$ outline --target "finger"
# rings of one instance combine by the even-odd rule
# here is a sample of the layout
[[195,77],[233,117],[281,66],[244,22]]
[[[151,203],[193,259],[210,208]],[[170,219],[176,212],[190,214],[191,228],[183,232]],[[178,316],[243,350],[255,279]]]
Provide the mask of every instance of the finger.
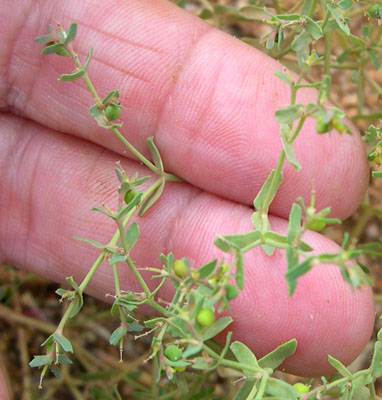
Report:
[[[0,115],[0,152],[5,155],[0,166],[4,174],[0,182],[0,246],[0,260],[24,267],[49,279],[62,282],[66,276],[72,275],[77,282],[81,281],[98,255],[97,249],[73,240],[74,235],[93,239],[103,243],[110,239],[115,229],[112,222],[102,215],[89,211],[92,206],[103,201],[110,206],[115,206],[115,188],[117,184],[113,169],[116,155],[88,142],[65,135],[56,134],[31,122],[24,122],[14,117]],[[302,278],[293,297],[288,298],[285,280],[285,256],[277,251],[273,257],[265,257],[260,249],[246,254],[246,282],[244,291],[233,304],[234,326],[234,337],[245,342],[260,356],[286,340],[297,338],[299,347],[295,356],[286,362],[285,367],[291,372],[301,375],[319,375],[329,372],[327,360],[328,353],[347,364],[359,353],[369,338],[373,323],[373,306],[370,288],[366,288],[352,292],[344,282],[335,266],[319,266]],[[139,219],[140,238],[131,255],[139,267],[152,266],[160,268],[159,254],[173,251],[176,257],[186,256],[194,268],[222,254],[212,245],[216,235],[251,231],[250,208],[216,197],[185,184],[169,184],[162,198],[147,215]],[[105,262],[96,273],[88,292],[102,298],[104,293],[114,293],[111,268]],[[307,233],[304,239],[320,252],[333,252],[339,247],[319,234]],[[127,269],[120,268],[122,289],[141,290]],[[274,217],[271,222],[276,230],[286,231],[287,221]],[[141,168],[131,161],[123,164],[129,173]],[[169,286],[159,296],[170,298]]]
[[[57,77],[64,72],[70,72],[73,67],[71,61],[58,56],[40,56],[40,46],[31,42],[33,37],[44,33],[52,15],[66,25],[75,20],[80,25],[76,46],[83,60],[90,46],[95,49],[89,68],[90,75],[102,96],[112,89],[119,88],[122,94],[124,133],[142,152],[146,152],[145,138],[153,135],[163,156],[167,170],[174,172],[192,184],[228,199],[250,204],[270,171],[276,164],[281,148],[278,126],[274,118],[274,111],[289,104],[290,94],[285,84],[273,75],[280,66],[275,61],[234,38],[212,28],[169,2],[163,1],[136,0],[127,2],[111,2],[85,3],[80,8],[77,1],[60,2],[46,1],[26,13],[15,13],[10,9],[3,19],[16,21],[3,41],[8,44],[2,57],[8,62],[1,87],[0,98],[13,110],[52,128],[80,136],[117,152],[123,153],[121,145],[110,133],[97,126],[86,111],[93,102],[82,81],[71,83],[57,82]],[[300,195],[308,201],[312,188],[316,190],[318,208],[332,206],[333,214],[341,218],[348,216],[358,206],[367,184],[367,170],[363,147],[359,135],[316,135],[313,121],[309,119],[295,143],[297,157],[303,168],[298,174],[289,164],[284,169],[284,182],[271,208],[272,213],[284,217],[288,215],[291,203]],[[316,101],[316,91],[304,90],[298,98],[300,102]]]

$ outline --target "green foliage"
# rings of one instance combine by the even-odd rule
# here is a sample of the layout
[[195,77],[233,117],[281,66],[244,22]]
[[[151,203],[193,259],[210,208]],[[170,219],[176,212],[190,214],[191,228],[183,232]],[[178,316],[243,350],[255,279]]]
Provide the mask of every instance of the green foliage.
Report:
[[[106,206],[92,208],[116,223],[116,232],[106,246],[91,239],[75,238],[100,249],[101,253],[79,286],[71,277],[66,278],[74,290],[58,289],[57,294],[70,303],[57,329],[43,344],[47,355],[37,356],[30,363],[30,367],[42,367],[41,380],[48,369],[59,376],[58,364],[70,364],[71,360],[62,352],[74,352],[71,343],[62,333],[67,319],[77,314],[83,305],[83,292],[102,261],[108,259],[115,283],[115,292],[111,312],[119,316],[120,326],[111,333],[109,344],[119,346],[121,362],[125,335],[144,331],[135,338],[152,334],[151,353],[146,361],[152,360],[155,366],[157,383],[164,375],[177,392],[185,394],[193,384],[184,377],[191,376],[196,381],[197,371],[215,371],[218,367],[236,370],[243,382],[236,392],[235,399],[313,399],[336,393],[344,399],[359,398],[370,394],[370,387],[382,374],[382,347],[379,335],[369,369],[352,373],[338,360],[329,355],[329,362],[339,373],[328,382],[324,377],[322,385],[315,387],[301,383],[291,385],[272,376],[274,370],[296,351],[297,341],[293,339],[279,346],[258,360],[255,355],[243,342],[231,342],[232,332],[227,332],[224,348],[210,342],[218,334],[223,335],[234,319],[219,314],[230,310],[230,301],[236,299],[245,286],[244,254],[260,246],[267,255],[272,255],[276,249],[284,253],[287,264],[286,279],[289,295],[293,295],[298,286],[298,279],[319,264],[336,264],[346,282],[353,287],[369,284],[368,269],[361,261],[364,254],[382,255],[382,242],[354,245],[346,235],[339,252],[318,255],[302,238],[306,230],[322,231],[330,224],[342,223],[338,219],[330,217],[330,206],[318,211],[315,206],[315,193],[313,188],[309,206],[300,198],[291,206],[287,234],[272,231],[268,213],[283,181],[283,167],[287,161],[299,172],[302,167],[296,158],[294,143],[308,118],[315,119],[317,134],[353,133],[344,121],[345,114],[342,110],[326,105],[331,98],[331,68],[341,68],[352,60],[357,82],[365,78],[364,68],[369,63],[379,69],[381,56],[380,45],[373,31],[373,21],[362,27],[362,38],[351,32],[351,16],[359,14],[357,3],[351,0],[311,2],[303,1],[286,10],[275,0],[273,8],[266,8],[260,1],[249,1],[247,5],[237,7],[230,4],[212,4],[204,0],[198,14],[200,18],[220,26],[225,21],[255,21],[270,27],[263,36],[256,39],[243,36],[242,40],[283,62],[286,55],[295,57],[295,77],[285,70],[274,72],[290,90],[290,103],[275,111],[275,118],[278,123],[282,148],[277,164],[271,171],[253,201],[252,231],[218,237],[213,244],[224,253],[221,259],[214,259],[200,266],[191,265],[185,257],[174,260],[173,253],[160,254],[161,266],[157,268],[149,266],[142,268],[153,273],[154,289],[150,288],[129,254],[139,239],[139,219],[160,199],[168,181],[182,181],[177,177],[166,172],[161,155],[151,136],[146,140],[152,162],[139,152],[119,131],[123,123],[115,123],[121,113],[120,92],[114,89],[101,98],[96,91],[87,72],[92,53],[91,48],[83,65],[71,46],[77,32],[77,23],[72,23],[67,31],[58,24],[58,33],[50,26],[48,34],[34,39],[44,47],[41,54],[54,54],[70,57],[75,64],[75,72],[59,76],[60,81],[83,79],[95,102],[88,110],[99,126],[109,130],[125,148],[156,176],[150,187],[139,187],[151,177],[128,176],[118,162],[115,170],[119,181],[117,210]],[[382,165],[382,129],[371,125],[363,137],[369,148],[368,159]],[[118,270],[121,266],[129,269],[142,289],[139,293],[121,291]],[[304,88],[317,88],[317,102],[305,104],[296,102],[297,92]],[[151,307],[158,315],[139,323],[135,313],[140,305]],[[365,9],[371,20],[381,20],[382,6],[378,2]],[[158,297],[159,291],[169,281],[174,289],[172,298],[165,302]],[[343,44],[343,52],[331,57],[331,37]],[[213,391],[208,388],[194,395],[194,399],[208,397]],[[317,41],[322,41],[325,49],[321,56],[314,51]],[[310,74],[313,67],[322,71],[320,81]],[[373,177],[382,177],[382,171],[373,171]],[[178,6],[185,7],[187,1],[177,1]],[[363,118],[361,103],[358,118]]]

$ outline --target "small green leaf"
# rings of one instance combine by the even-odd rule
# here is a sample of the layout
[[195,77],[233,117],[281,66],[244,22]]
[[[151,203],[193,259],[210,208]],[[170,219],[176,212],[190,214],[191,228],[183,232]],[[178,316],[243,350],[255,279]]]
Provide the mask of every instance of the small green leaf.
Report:
[[261,368],[267,368],[276,369],[285,359],[289,357],[295,353],[297,346],[297,342],[295,338],[291,340],[286,342],[282,344],[259,360],[258,359],[258,363]]
[[217,237],[214,241],[214,245],[224,252],[226,253],[230,253],[232,249],[230,245],[225,239],[221,237]]
[[291,105],[281,109],[277,109],[275,112],[275,117],[279,123],[288,123],[292,122],[300,117],[300,110],[302,109],[303,105],[299,103],[293,105]]
[[198,269],[199,278],[202,279],[203,279],[209,276],[214,270],[216,266],[217,260],[218,259],[213,259],[213,260],[205,264]]
[[108,260],[110,265],[111,265],[126,261],[127,257],[126,255],[119,254],[116,252],[114,252],[110,258]]
[[53,357],[45,355],[43,356],[34,356],[34,358],[29,364],[30,367],[40,367],[45,365],[50,364],[54,361]]
[[112,345],[117,345],[122,337],[127,333],[128,329],[129,328],[125,327],[120,326],[115,330],[113,332],[111,336],[110,335],[109,343]]
[[53,337],[53,335],[51,335],[42,343],[41,344],[42,347],[45,346],[52,344],[54,340]]
[[76,315],[78,314],[78,313],[81,309],[83,305],[83,298],[81,293],[77,292],[76,293],[76,300],[73,301],[73,307],[70,313],[69,317],[72,318]]
[[208,340],[214,337],[221,332],[228,326],[230,325],[233,320],[231,317],[228,316],[220,318],[211,325],[204,328],[203,332],[202,337],[204,341]]
[[254,206],[256,210],[263,211],[267,211],[275,196],[282,181],[283,177],[282,172],[275,169],[273,169],[270,173],[259,192],[256,197],[254,201]]
[[129,227],[127,230],[125,237],[126,237],[126,241],[128,248],[127,250],[129,251],[133,248],[137,241],[139,236],[139,228],[137,223],[135,222],[133,222]]
[[41,50],[41,54],[57,54],[62,48],[63,50],[63,43],[58,42],[50,45],[48,45]]
[[246,247],[251,245],[259,240],[262,236],[261,232],[256,230],[246,233],[242,234],[230,235],[224,236],[225,241],[229,243],[232,247],[238,250],[241,250]]
[[73,81],[82,77],[85,73],[87,69],[92,53],[92,49],[90,49],[88,53],[87,59],[86,59],[85,63],[82,68],[71,74],[63,74],[57,79],[60,81]]
[[233,400],[240,400],[247,399],[252,389],[256,382],[254,379],[246,379],[242,385],[241,386],[239,390],[236,394]]
[[[235,356],[239,363],[252,366],[260,369],[260,367],[257,360],[255,355],[253,353],[246,345],[241,342],[237,341],[234,341],[230,346],[231,351],[233,352]],[[249,376],[253,375],[253,372],[245,369],[246,368],[243,368],[243,372],[244,374]]]
[[289,296],[292,296],[295,290],[297,283],[297,279],[301,276],[308,272],[311,268],[311,263],[313,259],[313,257],[307,257],[304,261],[296,266],[294,266],[289,269],[289,265],[288,268],[287,272],[285,275],[286,280],[287,280]]
[[349,35],[350,34],[350,30],[344,17],[343,17],[341,12],[334,6],[333,6],[329,3],[327,3],[327,8],[333,16],[334,17],[337,24],[343,32],[347,35]]
[[382,171],[372,171],[372,177],[375,178],[382,178]]
[[102,103],[105,105],[108,100],[112,98],[116,100],[119,99],[120,95],[119,90],[115,89],[113,90],[112,90],[102,99]]
[[264,7],[262,7],[254,5],[246,5],[248,6],[241,7],[238,11],[238,15],[246,19],[247,20],[254,20],[261,21],[269,19],[269,15],[265,12],[264,11]]
[[71,344],[69,340],[65,337],[55,332],[52,336],[53,336],[54,340],[61,346],[64,351],[73,353],[73,349]]
[[34,41],[39,44],[46,44],[54,41],[55,38],[53,33],[50,33],[50,34],[38,36],[34,38]]
[[265,388],[266,393],[278,399],[289,400],[295,400],[299,398],[299,397],[293,386],[279,379],[274,378],[270,377],[267,381],[266,390]]
[[280,124],[280,128],[281,140],[284,152],[289,163],[293,166],[294,166],[297,171],[301,171],[301,166],[299,162],[297,161],[293,145],[288,140],[288,135],[290,131],[290,128],[288,124]]
[[49,368],[50,370],[57,379],[62,379],[62,375],[60,370],[57,365],[50,365]]
[[328,358],[329,363],[344,377],[347,378],[351,378],[352,376],[351,372],[338,360],[329,355]]
[[301,227],[302,213],[301,208],[297,203],[293,203],[289,216],[289,220],[287,236],[287,242],[291,244],[298,238],[300,237],[301,233]]
[[159,151],[154,143],[154,139],[153,137],[149,137],[146,141],[147,145],[148,146],[152,156],[155,166],[161,170],[163,173],[164,171],[163,163],[159,152]]
[[58,363],[61,364],[65,364],[69,365],[74,363],[64,354],[59,354],[58,357]]
[[183,351],[183,358],[185,359],[191,356],[198,354],[202,349],[202,344],[195,345],[188,344],[188,345],[185,351]]
[[135,322],[130,322],[132,323],[128,323],[128,328],[126,329],[130,332],[141,332],[144,328],[143,326]]
[[74,280],[72,276],[69,276],[65,278],[70,284],[74,290],[75,289],[76,291],[80,291],[79,287],[75,281]]
[[141,206],[139,212],[139,216],[143,216],[155,203],[160,197],[164,190],[165,184],[165,179],[162,179],[160,186],[153,192],[151,196],[146,199]]
[[292,82],[290,80],[285,74],[280,71],[276,70],[274,73],[275,75],[283,81],[290,86]]
[[244,286],[244,279],[245,281],[244,274],[244,263],[243,256],[241,252],[237,252],[236,254],[236,258],[235,260],[236,264],[235,279],[237,287],[241,290],[243,290]]
[[381,341],[377,341],[374,346],[374,352],[370,368],[371,373],[373,377],[378,378],[382,376],[382,343]]
[[307,31],[313,38],[313,39],[317,40],[321,38],[323,35],[322,27],[309,17],[305,15],[301,17],[306,20],[305,27]]
[[102,110],[95,104],[89,108],[89,113],[93,118],[97,119],[101,117],[102,115]]
[[98,242],[91,239],[85,238],[74,236],[73,239],[76,239],[74,240],[85,242],[92,245],[93,246],[97,248],[104,249],[106,246]]
[[65,47],[66,46],[72,41],[75,39],[77,32],[77,23],[71,23],[70,27],[69,28],[66,32],[66,37],[64,43]]

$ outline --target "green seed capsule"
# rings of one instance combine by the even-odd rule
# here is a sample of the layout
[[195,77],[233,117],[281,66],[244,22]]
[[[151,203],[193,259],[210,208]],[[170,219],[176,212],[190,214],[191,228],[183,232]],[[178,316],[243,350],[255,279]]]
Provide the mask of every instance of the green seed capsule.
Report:
[[328,132],[330,129],[330,125],[328,122],[324,122],[322,117],[319,117],[317,120],[316,125],[316,129],[317,133],[321,133],[320,134]]
[[176,275],[180,278],[182,278],[186,276],[188,271],[187,268],[187,266],[184,260],[180,259],[179,259],[175,261],[174,264],[173,268]]
[[130,203],[134,198],[138,193],[139,195],[139,191],[135,189],[131,189],[133,190],[129,190],[125,195],[124,200],[126,204]]
[[169,345],[164,351],[164,355],[171,361],[177,361],[181,358],[182,354],[182,349],[181,349],[176,345]]
[[309,386],[302,383],[295,383],[293,386],[297,393],[304,394],[304,393],[308,393],[310,389]]
[[197,320],[200,325],[205,326],[209,326],[214,323],[215,319],[215,316],[213,311],[207,308],[205,308],[200,310],[197,316]]
[[106,117],[109,121],[113,121],[119,118],[121,111],[121,107],[118,105],[114,103],[110,103],[106,108],[105,113]]
[[228,300],[230,300],[235,299],[238,295],[238,291],[235,286],[231,285],[233,284],[228,284],[226,288],[226,295]]

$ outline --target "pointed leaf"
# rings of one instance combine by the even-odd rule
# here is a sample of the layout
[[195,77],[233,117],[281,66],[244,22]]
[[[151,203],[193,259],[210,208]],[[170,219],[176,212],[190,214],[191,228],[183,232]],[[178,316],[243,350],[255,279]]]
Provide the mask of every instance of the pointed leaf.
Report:
[[243,256],[241,252],[237,252],[236,257],[236,267],[235,278],[237,287],[241,290],[243,290],[244,286],[244,279],[245,281],[244,274],[244,263]]
[[345,34],[348,35],[350,34],[350,30],[348,25],[342,14],[339,9],[338,9],[334,6],[333,6],[329,3],[327,3],[327,7],[335,19],[336,23]]
[[351,372],[338,360],[329,355],[328,358],[329,363],[344,377],[349,378],[353,377],[352,376]]
[[378,378],[382,376],[382,342],[378,341],[377,341],[374,346],[374,352],[370,368],[371,373],[373,377]]
[[305,15],[301,17],[306,20],[305,27],[306,31],[316,40],[320,39],[323,35],[323,32],[321,26],[316,22],[306,15]]
[[292,122],[300,117],[300,110],[302,109],[303,105],[299,103],[296,104],[292,105],[291,105],[281,109],[277,109],[275,112],[275,116],[276,120],[280,123],[288,123]]
[[71,344],[69,340],[65,337],[64,336],[57,333],[53,333],[53,335],[52,335],[55,341],[61,346],[64,351],[73,353],[73,349]]
[[114,331],[110,337],[109,342],[112,345],[117,345],[122,337],[127,333],[128,329],[129,328],[120,326],[115,330]]
[[163,178],[162,181],[160,185],[154,193],[146,200],[144,202],[141,206],[139,212],[139,216],[143,216],[155,203],[160,197],[164,190],[165,185],[165,181]]
[[297,400],[299,397],[296,391],[293,386],[279,379],[274,378],[270,377],[267,381],[266,390],[265,388],[266,393],[279,399],[288,400]]
[[34,358],[29,364],[30,367],[40,367],[45,365],[50,364],[54,361],[53,357],[45,355],[41,356],[34,356]]
[[70,365],[68,364],[73,364],[73,362],[64,354],[59,354],[58,357],[58,363],[61,364],[65,364]]
[[289,220],[287,236],[287,242],[291,244],[300,236],[301,232],[301,227],[302,213],[301,208],[297,203],[293,203],[289,217]]
[[161,170],[163,173],[164,171],[163,163],[159,152],[159,151],[154,143],[154,139],[153,137],[149,137],[146,141],[147,144],[151,153],[155,166]]
[[63,74],[57,79],[60,81],[73,81],[82,77],[85,73],[87,69],[92,53],[92,48],[91,48],[88,53],[87,59],[86,59],[85,63],[82,68],[73,73],[69,74]]
[[77,32],[77,23],[71,23],[70,27],[69,28],[66,32],[66,37],[64,42],[65,46],[69,44],[69,43],[75,39]]
[[56,54],[61,50],[63,49],[63,44],[59,42],[52,44],[45,47],[41,50],[41,54]]
[[267,178],[265,182],[256,197],[254,201],[254,206],[256,210],[264,211],[268,210],[269,206],[272,202],[283,179],[283,175],[281,171],[279,172],[275,169],[273,169]]
[[198,269],[199,278],[202,279],[206,278],[207,277],[213,272],[215,268],[217,263],[217,259],[213,259],[213,260],[205,264]]
[[296,170],[299,171],[301,170],[301,166],[299,162],[297,161],[293,145],[288,141],[287,134],[288,134],[290,130],[288,125],[284,124],[280,124],[281,142],[287,159],[290,164],[295,167]]
[[92,245],[93,246],[97,248],[104,249],[106,246],[96,241],[91,239],[85,238],[75,236],[72,238],[78,241],[82,241]]
[[223,236],[225,237],[223,238],[235,248],[239,250],[243,249],[245,247],[249,246],[254,243],[258,241],[262,236],[261,232],[256,230],[247,233],[241,234]]
[[139,228],[137,223],[135,222],[133,222],[128,228],[125,237],[126,235],[126,240],[128,247],[129,252],[134,246],[138,239],[139,235]]
[[[255,355],[253,353],[246,345],[241,342],[237,341],[234,341],[230,346],[231,351],[233,352],[238,362],[243,364],[252,366],[260,369],[260,367],[257,360]],[[242,370],[244,374],[249,376],[253,375],[253,372],[245,369]]]
[[258,359],[258,364],[263,368],[268,368],[275,369],[287,358],[294,354],[296,350],[297,344],[296,338],[282,344],[259,360]]
[[204,341],[208,340],[214,337],[221,332],[229,325],[230,325],[233,320],[231,317],[227,316],[221,318],[216,321],[210,326],[206,327],[203,331],[202,337]]

